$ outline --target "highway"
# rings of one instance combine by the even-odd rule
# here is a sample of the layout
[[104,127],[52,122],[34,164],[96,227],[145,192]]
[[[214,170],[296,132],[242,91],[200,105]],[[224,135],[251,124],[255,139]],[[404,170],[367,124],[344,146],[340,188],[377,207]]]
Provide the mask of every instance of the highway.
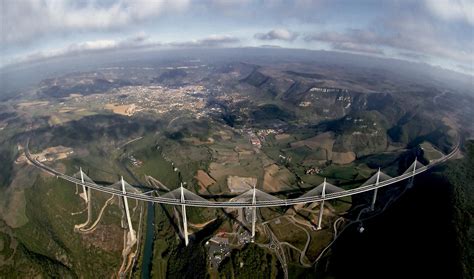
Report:
[[[326,193],[324,197],[319,195],[315,196],[302,197],[286,199],[266,200],[259,200],[258,196],[255,203],[250,200],[246,201],[240,200],[214,201],[201,199],[197,200],[189,200],[177,198],[157,197],[152,195],[152,193],[135,193],[129,192],[123,193],[121,190],[88,182],[84,182],[85,187],[95,190],[114,195],[127,197],[127,198],[149,202],[171,205],[181,205],[197,207],[220,208],[264,207],[272,207],[285,206],[318,202],[325,200],[331,200],[376,190],[375,189],[386,187],[392,184],[400,182],[422,173],[433,167],[442,163],[452,158],[459,151],[459,142],[450,153],[438,159],[434,160],[428,165],[415,169],[399,176],[388,179],[377,184],[375,183],[348,190],[331,193]],[[25,155],[28,161],[35,166],[57,177],[78,185],[83,184],[80,179],[62,173],[40,162],[29,153],[29,139],[25,147]]]

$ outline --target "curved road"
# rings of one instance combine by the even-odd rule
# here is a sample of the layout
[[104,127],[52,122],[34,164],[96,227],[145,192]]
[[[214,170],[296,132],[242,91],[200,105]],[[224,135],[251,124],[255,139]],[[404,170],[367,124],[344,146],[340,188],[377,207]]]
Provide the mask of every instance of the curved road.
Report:
[[[270,200],[258,200],[254,203],[251,201],[236,201],[184,200],[173,198],[159,197],[155,197],[150,194],[128,192],[124,193],[120,190],[105,186],[98,185],[94,183],[85,182],[84,185],[94,190],[138,200],[171,205],[181,205],[199,207],[228,208],[255,207],[274,207],[310,203],[341,198],[378,189],[407,179],[426,171],[431,168],[448,160],[456,154],[459,148],[459,142],[450,153],[441,158],[432,161],[429,165],[418,168],[413,172],[409,172],[389,179],[376,184],[371,184],[348,190],[326,194],[324,197],[320,196],[315,196],[286,199]],[[29,139],[26,144],[25,151],[26,158],[35,166],[57,177],[76,184],[83,185],[81,180],[57,171],[33,158],[29,151]]]

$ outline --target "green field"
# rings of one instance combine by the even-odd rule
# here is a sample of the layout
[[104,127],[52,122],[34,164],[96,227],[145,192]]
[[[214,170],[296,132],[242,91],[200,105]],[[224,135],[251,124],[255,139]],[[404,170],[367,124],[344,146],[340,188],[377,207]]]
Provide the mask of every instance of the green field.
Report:
[[429,161],[441,158],[444,154],[433,146],[431,143],[424,141],[426,142],[421,143],[420,146],[420,147],[423,151],[423,155],[425,159]]

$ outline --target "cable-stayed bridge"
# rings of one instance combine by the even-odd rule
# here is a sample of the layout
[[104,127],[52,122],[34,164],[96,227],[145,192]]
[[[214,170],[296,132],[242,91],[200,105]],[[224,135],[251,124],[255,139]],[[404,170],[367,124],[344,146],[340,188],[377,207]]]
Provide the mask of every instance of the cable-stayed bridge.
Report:
[[240,208],[249,207],[253,209],[252,216],[252,237],[255,237],[256,208],[263,207],[275,207],[320,202],[320,213],[318,223],[318,229],[320,229],[323,212],[324,202],[328,200],[337,199],[371,191],[373,192],[371,207],[373,209],[376,202],[378,189],[396,183],[406,180],[426,171],[431,168],[448,160],[454,156],[458,151],[459,147],[459,143],[455,146],[451,152],[438,159],[430,161],[428,165],[421,164],[416,158],[409,168],[402,174],[395,177],[391,177],[385,174],[379,169],[375,174],[359,187],[347,190],[338,187],[325,181],[318,186],[296,198],[282,199],[255,188],[249,190],[227,201],[216,201],[208,200],[184,188],[183,184],[178,188],[168,192],[161,196],[156,196],[152,193],[156,191],[143,192],[129,184],[121,178],[121,180],[111,185],[106,186],[97,184],[85,174],[80,167],[79,172],[71,176],[60,172],[40,162],[32,156],[29,150],[29,139],[25,149],[25,155],[29,162],[35,166],[57,177],[78,185],[82,186],[85,199],[87,203],[87,196],[86,189],[91,189],[106,193],[123,197],[130,233],[130,238],[135,241],[135,234],[132,228],[127,199],[132,199],[156,203],[179,206],[183,207],[182,208],[184,236],[186,245],[188,244],[186,210],[186,206],[216,208]]

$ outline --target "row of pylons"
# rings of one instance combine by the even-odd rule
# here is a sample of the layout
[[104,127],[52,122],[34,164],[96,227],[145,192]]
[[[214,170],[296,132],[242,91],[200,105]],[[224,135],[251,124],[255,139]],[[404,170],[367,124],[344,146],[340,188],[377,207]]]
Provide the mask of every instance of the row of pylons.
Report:
[[[175,189],[164,194],[160,197],[181,200],[181,208],[183,224],[183,236],[186,247],[189,243],[189,239],[187,227],[186,201],[199,201],[206,202],[207,200],[183,187],[183,183],[181,183],[179,188]],[[253,188],[231,199],[234,200],[240,200],[251,201],[252,217],[251,236],[253,241],[255,237],[255,231],[257,215],[257,206],[258,201],[277,201],[281,199],[253,187]],[[319,197],[323,198],[320,203],[320,207],[317,230],[321,229],[324,209],[325,197],[328,194],[344,191],[345,190],[327,182],[325,177],[323,182],[319,185],[301,196],[302,198],[315,197]],[[141,193],[138,189],[132,186],[121,177],[120,181],[106,187],[110,187],[121,190],[124,196],[122,196],[129,230],[129,239],[133,244],[136,240],[136,235],[132,225],[128,202],[126,195],[128,192]],[[359,187],[370,185],[378,186],[382,182],[393,178],[382,172],[379,167],[377,172]],[[81,196],[88,204],[87,185],[85,182],[95,184],[93,180],[86,175],[81,168],[74,176],[79,179],[80,178],[83,192]],[[412,173],[412,175],[416,175],[416,170],[424,166],[416,159],[403,174]],[[374,210],[377,197],[378,188],[376,187],[373,192],[370,209]]]

